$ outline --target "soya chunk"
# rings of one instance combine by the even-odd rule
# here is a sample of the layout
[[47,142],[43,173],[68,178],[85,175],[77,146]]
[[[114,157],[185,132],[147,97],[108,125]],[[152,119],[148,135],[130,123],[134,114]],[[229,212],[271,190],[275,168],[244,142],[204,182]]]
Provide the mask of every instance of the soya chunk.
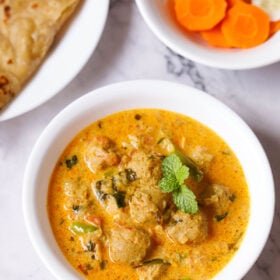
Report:
[[131,265],[135,265],[139,264],[145,258],[147,251],[150,246],[150,234],[143,229],[132,227],[117,227],[113,229],[112,228],[109,240],[109,251],[110,257],[113,262],[122,263]]
[[170,200],[170,195],[162,192],[156,185],[151,185],[147,184],[143,186],[138,186],[138,188],[133,195],[131,199],[129,204],[130,208],[130,215],[133,220],[139,223],[154,224],[158,223],[161,219],[164,211]]
[[228,211],[231,204],[235,197],[230,190],[226,187],[222,185],[217,184],[213,184],[206,187],[201,196],[203,205],[210,206],[214,209],[215,215],[221,216],[222,215],[226,215]]
[[137,176],[140,180],[144,180],[147,181],[152,178],[156,180],[160,179],[161,175],[161,167],[160,169],[161,158],[154,156],[149,155],[151,154],[146,154],[145,152],[141,151],[135,151],[132,155],[128,163],[127,164],[127,168],[134,170],[136,172]]
[[202,146],[197,146],[192,152],[190,156],[199,167],[208,168],[214,156],[210,153],[208,151],[206,147]]
[[130,215],[136,222],[141,223],[145,223],[154,224],[159,221],[160,218],[170,199],[170,195],[162,192],[158,186],[158,181],[161,177],[161,168],[160,168],[162,159],[157,156],[152,156],[142,151],[135,151],[128,162],[126,167],[134,171],[137,175],[137,181],[135,181],[137,188],[135,192],[132,196],[130,202]]
[[91,140],[88,146],[84,156],[84,159],[89,169],[94,173],[107,167],[117,165],[120,161],[120,159],[114,149],[114,144],[108,137],[104,136],[96,136]]
[[134,219],[136,222],[141,223],[146,223],[153,224],[157,222],[159,215],[159,211],[157,207],[153,201],[151,195],[148,193],[141,191],[136,191],[132,197],[130,204],[130,214],[133,220]]
[[139,280],[153,280],[162,279],[166,271],[169,266],[169,264],[165,263],[156,263],[154,264],[150,264],[141,266],[136,269],[137,273],[139,277]]
[[188,242],[199,243],[203,241],[207,237],[208,233],[208,226],[207,221],[205,215],[201,212],[194,214],[190,214],[182,212],[178,210],[177,212],[172,215],[172,218],[166,229],[167,234],[172,240],[181,244],[184,244]]

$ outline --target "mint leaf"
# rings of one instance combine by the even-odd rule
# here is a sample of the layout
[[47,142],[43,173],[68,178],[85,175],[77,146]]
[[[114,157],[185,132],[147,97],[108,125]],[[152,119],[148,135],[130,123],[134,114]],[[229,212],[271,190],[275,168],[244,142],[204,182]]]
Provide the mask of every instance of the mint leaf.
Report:
[[194,193],[184,184],[185,180],[189,177],[189,169],[187,166],[183,165],[179,157],[175,154],[171,154],[164,159],[162,163],[162,168],[163,178],[159,182],[159,187],[164,193],[168,193],[173,192],[173,199],[176,206],[182,211],[188,213],[196,213],[198,210],[198,205]]
[[196,198],[193,192],[184,185],[181,185],[180,188],[174,191],[173,192],[173,199],[175,204],[178,208],[180,210],[186,213],[194,214],[195,213],[198,211],[198,202],[197,204]]
[[179,157],[174,154],[171,154],[164,159],[162,163],[162,168],[163,176],[166,177],[172,175],[176,177],[176,174],[178,170],[179,170],[182,165],[181,161],[180,161]]
[[164,192],[171,192],[179,188],[183,177],[184,177],[185,169],[184,169],[180,160],[175,154],[171,154],[164,159],[162,163],[162,172],[164,177],[160,180],[159,185],[160,189]]
[[182,165],[177,171],[175,175],[176,175],[176,178],[178,182],[180,185],[184,184],[184,182],[189,176],[189,168],[185,166]]
[[162,192],[167,193],[174,191],[172,190],[178,189],[180,185],[178,183],[175,176],[169,176],[162,178],[159,182],[159,186],[162,191]]
[[159,182],[159,185],[163,192],[170,192],[179,188],[180,185],[184,183],[185,179],[187,179],[189,175],[189,171],[188,167],[182,165],[180,159],[177,155],[173,154],[171,154],[164,159],[162,163],[162,170],[164,178]]

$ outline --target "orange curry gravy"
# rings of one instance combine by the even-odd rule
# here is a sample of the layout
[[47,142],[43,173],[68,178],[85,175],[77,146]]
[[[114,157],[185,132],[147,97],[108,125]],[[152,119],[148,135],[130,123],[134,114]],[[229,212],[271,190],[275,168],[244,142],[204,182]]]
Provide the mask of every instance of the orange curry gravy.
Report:
[[[241,242],[248,222],[250,204],[248,190],[242,168],[237,158],[225,142],[209,128],[190,118],[173,112],[151,109],[142,109],[121,112],[97,121],[80,132],[63,151],[54,169],[50,182],[47,205],[51,226],[56,239],[67,260],[87,279],[142,279],[203,280],[210,279],[215,275],[230,261]],[[158,181],[162,178],[161,165],[163,158],[172,152],[174,147],[187,155],[204,174],[203,179],[199,182],[190,176],[185,182],[195,194],[199,205],[199,212],[195,214],[186,214],[177,209],[170,194],[162,193],[158,186]]]

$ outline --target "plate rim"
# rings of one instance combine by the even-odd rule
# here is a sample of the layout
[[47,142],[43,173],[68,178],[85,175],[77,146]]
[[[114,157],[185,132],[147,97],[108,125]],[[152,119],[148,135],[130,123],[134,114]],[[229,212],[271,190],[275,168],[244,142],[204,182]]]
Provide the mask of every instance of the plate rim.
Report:
[[[77,11],[74,11],[73,18],[70,17],[70,23],[66,22],[60,31],[65,32],[57,43],[55,40],[44,60],[35,71],[34,73],[18,95],[7,105],[7,109],[5,106],[0,114],[0,123],[20,116],[39,107],[60,93],[80,72],[89,60],[97,47],[105,27],[108,15],[110,0],[94,1],[82,0],[77,8]],[[71,29],[80,25],[79,18],[89,13],[90,7],[98,5],[98,17],[94,18],[95,22],[95,35],[88,36],[88,45],[84,54],[79,56],[80,62],[75,65],[72,69],[71,72],[67,78],[63,78],[63,82],[53,88],[42,98],[28,106],[24,106],[23,108],[18,108],[14,109],[13,105],[18,106],[25,104],[30,98],[35,96],[31,91],[31,96],[26,98],[22,97],[26,90],[29,95],[28,89],[36,79],[36,75],[40,78],[46,74],[45,72],[50,73],[52,69],[48,70],[47,67],[47,63],[56,60],[55,54],[64,50],[58,47],[59,46],[69,31],[71,37]],[[15,103],[17,97],[23,98],[23,103],[21,100],[19,104]],[[91,29],[85,28],[86,29],[89,34]],[[65,25],[67,27],[64,31]],[[71,40],[67,43],[69,44]]]

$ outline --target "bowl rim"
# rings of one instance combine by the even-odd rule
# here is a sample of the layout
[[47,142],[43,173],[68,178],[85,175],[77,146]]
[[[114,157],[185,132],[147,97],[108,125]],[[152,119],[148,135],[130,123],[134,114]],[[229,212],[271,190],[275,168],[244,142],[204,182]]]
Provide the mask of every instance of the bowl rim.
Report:
[[[280,60],[280,52],[276,50],[280,48],[280,41],[270,52],[266,50],[262,52],[263,56],[258,53],[254,53],[254,56],[249,61],[248,56],[252,50],[256,51],[262,47],[268,40],[262,44],[253,48],[245,49],[240,50],[245,54],[240,59],[234,54],[240,49],[234,49],[230,56],[228,56],[226,51],[216,56],[215,55],[206,57],[208,52],[203,46],[193,47],[186,39],[184,43],[188,45],[189,49],[181,47],[167,35],[166,30],[170,27],[166,23],[164,27],[156,19],[153,15],[151,7],[151,3],[155,2],[155,0],[150,1],[144,0],[135,0],[136,3],[141,15],[148,26],[160,41],[161,41],[168,47],[180,55],[203,65],[222,69],[233,70],[246,70],[264,67],[277,62]],[[209,49],[215,50],[218,53],[221,49],[209,46]],[[280,34],[276,34],[272,37],[279,38]],[[162,2],[166,2],[166,0],[157,0]]]
[[[47,156],[49,149],[54,148],[57,140],[62,133],[72,128],[76,131],[67,136],[66,143],[68,143],[78,132],[91,123],[103,116],[124,110],[136,108],[158,108],[165,109],[170,106],[170,103],[179,104],[180,109],[172,111],[182,113],[179,111],[187,105],[190,112],[192,108],[191,104],[184,103],[183,101],[196,102],[203,100],[205,106],[202,110],[214,110],[227,116],[227,121],[232,124],[234,130],[239,129],[245,133],[244,139],[250,140],[245,146],[248,148],[250,144],[255,152],[255,160],[262,162],[263,179],[266,186],[264,195],[269,203],[265,205],[263,213],[264,217],[260,217],[262,233],[257,233],[258,243],[253,246],[249,252],[244,251],[244,242],[251,242],[248,236],[248,227],[244,238],[240,247],[228,264],[213,278],[216,280],[234,280],[241,279],[248,271],[257,259],[264,247],[270,232],[274,216],[275,198],[273,177],[269,162],[263,149],[259,141],[253,132],[245,122],[231,109],[215,98],[201,91],[185,85],[168,81],[156,80],[135,80],[112,84],[92,91],[73,102],[61,111],[48,125],[38,139],[31,153],[27,163],[24,175],[23,182],[22,204],[25,224],[29,237],[34,248],[41,260],[57,279],[82,279],[74,270],[66,260],[61,261],[56,254],[49,246],[50,245],[46,237],[47,233],[43,231],[39,215],[38,207],[42,211],[42,205],[38,206],[36,193],[37,189],[36,185],[37,181],[41,183],[40,171],[43,167],[42,163]],[[239,265],[233,272],[237,274],[233,278],[228,277],[224,278],[224,272],[234,261],[235,268]],[[246,262],[242,263],[238,262],[237,257],[242,254],[246,256]],[[154,106],[150,107],[144,106],[150,102],[156,104],[165,104],[158,107]],[[251,226],[252,217],[250,217],[248,226],[252,235],[252,227],[256,228],[256,224]],[[113,109],[111,108],[114,101],[119,101],[117,107]],[[133,103],[132,107],[127,108],[127,104],[132,100],[138,104]],[[43,201],[45,209],[43,213],[47,215],[46,206],[46,196]],[[95,116],[91,119],[85,118],[89,112]],[[94,106],[103,112],[91,112]],[[50,164],[54,167],[59,154]],[[54,236],[50,236],[53,243],[54,241]],[[147,99],[151,96],[156,99]],[[83,124],[82,128],[80,125],[81,121]],[[184,113],[186,115],[193,116],[190,114]],[[46,227],[50,228],[49,223]],[[211,125],[205,124],[211,128]],[[58,244],[54,245],[58,248]],[[49,188],[45,186],[46,190]]]

